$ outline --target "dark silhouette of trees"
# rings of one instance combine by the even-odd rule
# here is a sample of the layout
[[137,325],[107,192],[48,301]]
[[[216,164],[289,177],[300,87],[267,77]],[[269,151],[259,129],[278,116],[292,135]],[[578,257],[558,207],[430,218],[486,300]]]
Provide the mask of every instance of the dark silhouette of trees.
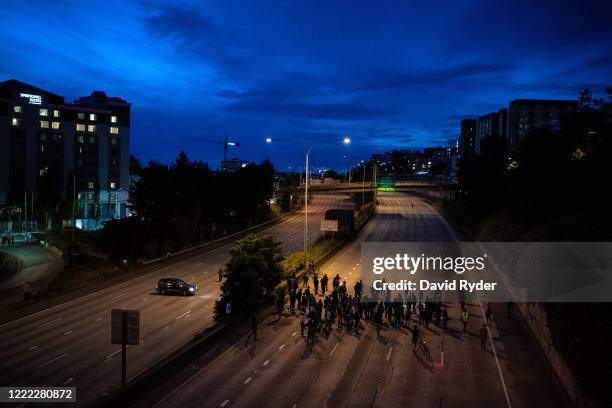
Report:
[[612,205],[611,192],[602,185],[602,177],[610,171],[609,158],[612,151],[612,132],[611,119],[603,101],[592,98],[590,90],[582,90],[579,96],[578,111],[559,118],[559,128],[536,128],[525,136],[515,152],[508,152],[500,138],[489,138],[484,141],[481,155],[461,163],[460,176],[461,189],[466,192],[466,204],[469,211],[481,219],[488,214],[503,213],[510,219],[531,225],[535,223],[547,225],[561,218],[598,207]]
[[[213,172],[206,163],[192,160],[182,151],[170,166],[152,160],[145,166],[140,166],[135,158],[130,159],[132,170],[138,177],[130,193],[130,208],[134,215],[130,220],[111,220],[105,226],[103,235],[105,247],[116,256],[133,258],[155,256],[178,250],[207,239],[212,239],[256,224],[269,218],[271,214],[268,202],[273,192],[274,166],[267,160],[259,164],[252,163],[235,172]],[[116,245],[126,237],[121,234],[126,234],[139,242],[137,247]],[[146,231],[146,235],[140,234],[139,230]]]

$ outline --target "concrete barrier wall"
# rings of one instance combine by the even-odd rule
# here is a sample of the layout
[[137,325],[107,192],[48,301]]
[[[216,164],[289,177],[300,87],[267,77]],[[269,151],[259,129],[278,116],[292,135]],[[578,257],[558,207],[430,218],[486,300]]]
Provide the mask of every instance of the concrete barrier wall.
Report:
[[540,347],[566,393],[571,403],[578,408],[599,408],[604,406],[598,402],[588,397],[584,397],[579,389],[571,371],[553,345],[550,331],[547,324],[547,317],[545,308],[540,303],[519,303],[518,306],[520,311],[524,318],[533,337]]

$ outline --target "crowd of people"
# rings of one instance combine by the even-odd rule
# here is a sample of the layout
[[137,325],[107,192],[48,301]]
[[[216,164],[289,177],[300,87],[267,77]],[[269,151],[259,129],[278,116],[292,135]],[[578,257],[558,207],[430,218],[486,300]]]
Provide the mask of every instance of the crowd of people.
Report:
[[[312,266],[301,278],[301,285],[294,272],[287,280],[287,289],[289,297],[289,314],[300,316],[300,327],[301,335],[306,337],[306,345],[313,346],[319,333],[329,335],[333,328],[343,328],[349,333],[358,335],[365,327],[363,321],[368,321],[375,326],[379,336],[382,327],[407,328],[412,333],[414,348],[423,337],[423,332],[416,324],[411,325],[413,317],[421,327],[427,327],[432,324],[445,331],[449,329],[449,312],[447,304],[433,294],[425,299],[418,299],[411,293],[403,297],[399,294],[393,299],[391,292],[383,292],[372,290],[368,294],[364,293],[364,283],[359,279],[353,286],[351,295],[346,283],[337,273],[331,280],[331,289],[328,285],[330,279],[326,274],[320,275],[318,270]],[[462,300],[459,319],[465,333],[468,324],[469,314]],[[285,293],[283,292],[279,297],[277,304],[279,320],[283,312]],[[491,317],[491,308],[487,306],[487,322]],[[481,329],[481,343],[486,341],[483,337]]]

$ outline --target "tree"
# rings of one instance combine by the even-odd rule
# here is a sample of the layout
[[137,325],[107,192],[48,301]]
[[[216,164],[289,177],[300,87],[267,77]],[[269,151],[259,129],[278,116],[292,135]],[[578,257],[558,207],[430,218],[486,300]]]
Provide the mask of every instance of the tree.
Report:
[[251,234],[236,242],[230,252],[231,259],[226,266],[226,279],[221,288],[222,292],[221,299],[215,304],[215,313],[218,320],[222,319],[225,313],[225,303],[230,302],[232,306],[232,314],[239,314],[257,310],[263,306],[272,303],[275,298],[275,289],[282,279],[283,269],[281,263],[284,258],[282,254],[282,244],[277,240],[269,236],[259,236]]

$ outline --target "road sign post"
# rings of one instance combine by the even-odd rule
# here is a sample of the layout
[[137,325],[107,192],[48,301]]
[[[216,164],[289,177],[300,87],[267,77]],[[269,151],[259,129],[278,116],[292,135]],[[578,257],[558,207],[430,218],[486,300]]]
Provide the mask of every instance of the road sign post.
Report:
[[322,219],[321,222],[320,230],[326,232],[331,232],[332,238],[333,240],[335,234],[338,230],[338,220],[330,220]]
[[127,370],[127,345],[135,345],[139,344],[139,334],[140,312],[139,310],[135,310],[113,309],[111,312],[111,344],[121,344],[122,357],[121,386],[124,387],[126,382]]

